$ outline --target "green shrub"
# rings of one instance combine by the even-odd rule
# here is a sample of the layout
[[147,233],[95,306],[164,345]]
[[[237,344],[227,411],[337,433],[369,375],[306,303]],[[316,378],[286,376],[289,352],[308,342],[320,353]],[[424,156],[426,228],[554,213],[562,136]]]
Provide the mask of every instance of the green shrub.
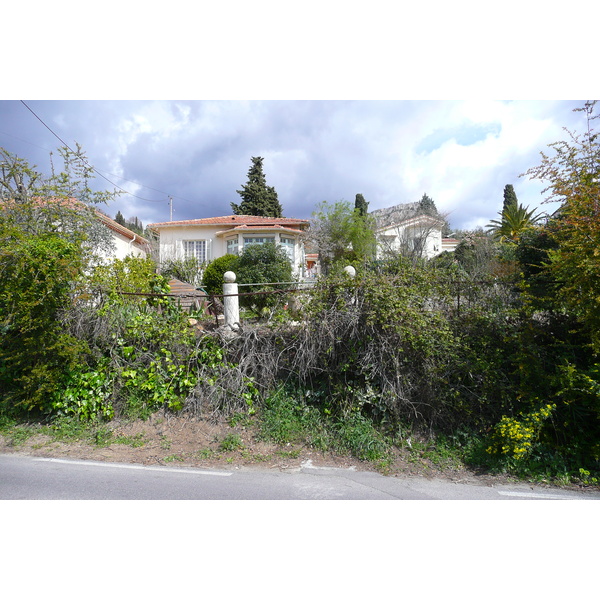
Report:
[[161,275],[168,279],[174,278],[190,284],[194,286],[199,286],[202,280],[205,264],[195,257],[188,257],[184,259],[170,259],[162,263],[161,268]]
[[217,295],[222,294],[224,278],[223,277],[225,272],[230,271],[237,272],[237,267],[239,259],[237,255],[231,254],[226,254],[210,262],[205,268],[202,279],[202,285],[206,292],[211,295]]
[[[128,256],[123,259],[114,259],[107,264],[97,265],[87,283],[90,289],[102,298],[104,303],[111,305],[141,305],[146,304],[165,307],[171,304],[167,298],[160,295],[169,293],[168,279],[156,273],[156,266],[153,259]],[[152,297],[156,293],[159,297]]]
[[125,401],[127,413],[134,413],[149,414],[162,407],[175,411],[180,411],[183,407],[187,396],[197,383],[197,379],[187,363],[177,359],[172,352],[163,348],[144,368],[130,368],[122,371],[123,387],[122,393],[126,395]]
[[358,412],[353,412],[339,420],[335,428],[337,435],[337,445],[340,449],[349,451],[352,455],[361,460],[366,460],[375,461],[383,458],[391,446],[385,439],[383,435],[376,429],[371,421]]
[[59,417],[74,416],[82,421],[92,421],[101,419],[110,420],[114,415],[114,409],[112,403],[112,383],[111,376],[106,369],[98,371],[84,371],[79,369],[70,375],[65,387],[55,391],[53,395],[55,399],[52,403],[52,414]]
[[265,309],[272,309],[278,306],[283,306],[287,300],[287,296],[275,292],[279,289],[286,289],[289,285],[262,285],[260,284],[282,282],[289,283],[292,278],[292,266],[284,250],[273,243],[266,243],[262,244],[254,244],[246,247],[239,258],[236,274],[238,283],[252,284],[239,289],[244,293],[257,293],[257,295],[245,296],[240,296],[240,306],[248,308],[260,316]]
[[50,399],[53,392],[62,385],[66,376],[83,361],[87,350],[85,345],[68,333],[62,321],[63,315],[71,306],[76,283],[83,269],[82,253],[77,246],[53,233],[41,233],[34,237],[29,237],[18,230],[4,230],[0,222],[0,326],[2,333],[0,337],[0,387],[3,401],[9,409],[44,412],[50,408]]
[[239,434],[234,433],[230,433],[225,436],[219,443],[219,449],[224,452],[229,452],[239,450],[243,448],[243,443],[241,438]]
[[306,443],[321,450],[326,450],[330,444],[329,435],[323,416],[317,407],[307,404],[299,394],[294,394],[283,388],[276,391],[267,398],[259,414],[260,434],[264,439],[271,440],[278,444],[295,443]]

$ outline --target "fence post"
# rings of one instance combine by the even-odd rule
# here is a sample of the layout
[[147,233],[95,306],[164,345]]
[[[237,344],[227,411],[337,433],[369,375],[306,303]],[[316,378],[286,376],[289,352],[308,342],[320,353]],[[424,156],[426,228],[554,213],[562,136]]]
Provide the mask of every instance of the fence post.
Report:
[[236,282],[236,277],[235,273],[231,271],[224,272],[223,295],[223,307],[225,323],[228,326],[234,331],[240,328],[238,288],[238,284]]

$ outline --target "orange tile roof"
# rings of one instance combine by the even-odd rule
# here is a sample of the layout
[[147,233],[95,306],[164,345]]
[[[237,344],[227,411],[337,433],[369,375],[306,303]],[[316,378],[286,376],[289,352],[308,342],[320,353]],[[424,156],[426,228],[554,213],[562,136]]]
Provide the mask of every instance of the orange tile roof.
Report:
[[310,222],[304,219],[284,218],[285,217],[278,218],[244,215],[228,215],[230,216],[213,217],[189,220],[173,221],[149,224],[148,227],[152,228],[188,225],[231,225],[238,226],[242,225],[253,226],[283,226],[308,224]]
[[121,225],[100,211],[95,209],[97,214],[103,223],[109,228],[116,232],[121,234],[130,239],[141,244],[150,244],[149,240],[125,227]]
[[125,227],[121,225],[95,207],[87,205],[73,197],[33,197],[32,200],[34,204],[41,206],[45,204],[54,205],[58,205],[75,210],[93,210],[100,219],[107,227],[124,236],[141,244],[150,245],[149,240]]

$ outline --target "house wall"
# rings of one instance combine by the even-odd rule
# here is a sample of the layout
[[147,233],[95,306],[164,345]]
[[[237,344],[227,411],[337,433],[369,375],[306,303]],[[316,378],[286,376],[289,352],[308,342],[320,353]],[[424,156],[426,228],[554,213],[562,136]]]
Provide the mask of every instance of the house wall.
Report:
[[456,249],[460,242],[460,240],[452,238],[443,238],[442,241],[442,251],[453,251]]
[[99,251],[98,256],[103,260],[123,259],[127,256],[131,255],[135,257],[146,258],[149,254],[149,249],[139,243],[111,230],[112,238],[114,245],[113,252]]
[[243,251],[244,237],[275,237],[275,243],[279,244],[282,237],[295,239],[294,250],[294,259],[292,263],[294,275],[303,275],[305,258],[303,246],[296,235],[288,232],[281,232],[276,229],[269,231],[248,229],[248,231],[238,230],[224,233],[223,225],[197,227],[184,225],[175,227],[160,228],[160,246],[159,259],[161,263],[171,259],[184,259],[184,241],[206,241],[206,260],[209,261],[227,254],[228,248],[227,241],[236,235],[238,239],[238,252]]
[[146,250],[139,245],[135,240],[131,240],[119,234],[113,236],[116,248],[113,257],[121,260],[127,256],[132,255],[135,257],[146,258],[148,254]]
[[225,254],[224,241],[220,238],[216,238],[216,233],[223,229],[222,225],[213,227],[202,227],[202,228],[187,226],[172,227],[160,229],[160,263],[164,262],[168,260],[176,260],[184,258],[184,252],[183,241],[197,241],[206,240],[207,244],[207,260],[211,260]]
[[442,252],[442,240],[441,229],[425,225],[416,224],[414,225],[397,225],[382,229],[377,233],[378,243],[378,258],[382,258],[388,252],[395,252],[399,253],[408,246],[411,249],[412,240],[417,239],[424,240],[424,248],[422,256],[429,259],[434,257]]

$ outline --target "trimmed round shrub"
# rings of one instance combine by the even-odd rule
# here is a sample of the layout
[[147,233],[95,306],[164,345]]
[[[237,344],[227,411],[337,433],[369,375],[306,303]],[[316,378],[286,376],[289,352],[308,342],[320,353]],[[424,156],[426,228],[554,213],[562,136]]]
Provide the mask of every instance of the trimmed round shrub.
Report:
[[202,281],[202,285],[208,294],[217,295],[222,293],[223,279],[224,273],[228,271],[236,271],[239,260],[239,256],[232,254],[226,254],[210,262],[205,268]]

